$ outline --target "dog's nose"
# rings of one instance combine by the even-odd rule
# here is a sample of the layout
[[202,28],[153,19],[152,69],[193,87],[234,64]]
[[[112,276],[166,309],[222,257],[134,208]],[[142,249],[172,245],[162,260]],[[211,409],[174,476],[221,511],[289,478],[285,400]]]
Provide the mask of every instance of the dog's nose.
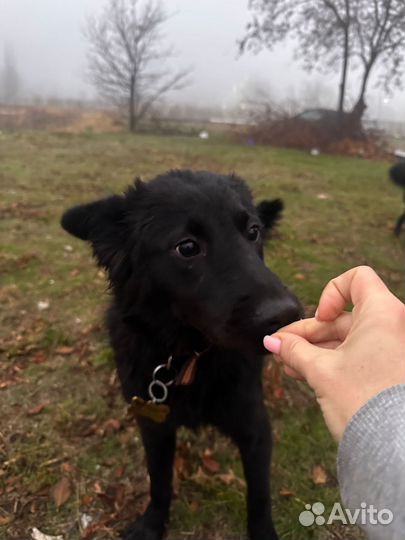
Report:
[[300,303],[293,296],[281,299],[263,302],[256,310],[256,320],[263,331],[263,336],[267,334],[271,334],[283,327],[299,319],[303,316],[303,309]]

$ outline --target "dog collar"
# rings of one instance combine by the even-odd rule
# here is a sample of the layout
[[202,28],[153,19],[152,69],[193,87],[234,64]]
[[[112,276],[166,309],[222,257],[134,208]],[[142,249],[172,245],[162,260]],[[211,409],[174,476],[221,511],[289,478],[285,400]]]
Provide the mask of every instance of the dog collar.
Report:
[[179,386],[188,386],[194,381],[198,359],[208,351],[209,347],[200,352],[194,351],[190,357],[184,362],[179,372],[173,367],[173,357],[171,354],[166,363],[155,366],[152,376],[152,380],[148,387],[148,392],[150,400],[146,401],[138,396],[133,396],[128,409],[129,416],[142,416],[159,423],[166,420],[170,412],[170,407],[165,403],[169,392],[168,388],[172,385]]

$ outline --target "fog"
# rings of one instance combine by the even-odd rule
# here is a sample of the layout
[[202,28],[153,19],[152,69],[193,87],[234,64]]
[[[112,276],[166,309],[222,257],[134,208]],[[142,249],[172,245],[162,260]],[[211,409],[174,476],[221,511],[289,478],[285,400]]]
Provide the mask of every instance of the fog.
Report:
[[[237,57],[237,39],[243,36],[244,28],[250,16],[247,7],[248,0],[167,0],[163,4],[171,16],[166,26],[167,40],[173,44],[177,53],[175,61],[179,67],[192,67],[191,84],[181,91],[168,96],[165,100],[179,103],[216,106],[225,110],[241,101],[252,86],[259,85],[269,90],[272,96],[278,100],[294,99],[307,106],[313,99],[314,105],[335,106],[337,98],[337,76],[333,74],[307,73],[301,70],[298,61],[293,58],[293,43],[283,43],[272,52],[264,51],[258,55],[246,54],[242,58]],[[97,95],[86,80],[86,42],[81,32],[87,15],[99,11],[104,3],[99,0],[0,0],[0,60],[2,55],[1,48],[8,47],[13,50],[18,73],[21,79],[21,92],[24,97],[40,96],[47,97],[93,99]],[[391,97],[375,85],[376,76],[370,85],[367,97],[369,117],[401,121],[405,119],[405,104],[404,91],[396,91]],[[349,89],[349,99],[355,97],[354,89]]]

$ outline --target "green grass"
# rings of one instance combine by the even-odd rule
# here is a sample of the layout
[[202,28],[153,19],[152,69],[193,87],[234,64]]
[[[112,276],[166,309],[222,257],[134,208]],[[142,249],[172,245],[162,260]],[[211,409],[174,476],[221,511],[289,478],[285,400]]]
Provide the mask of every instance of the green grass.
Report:
[[[355,265],[368,264],[374,267],[397,295],[403,297],[403,244],[392,236],[393,225],[402,208],[400,192],[386,180],[388,163],[323,155],[315,157],[297,151],[236,145],[217,135],[206,141],[188,137],[26,133],[2,135],[0,182],[0,274],[2,282],[0,324],[0,367],[5,388],[0,389],[0,402],[3,419],[0,444],[0,538],[27,538],[33,525],[50,534],[80,537],[80,515],[89,514],[96,525],[93,538],[113,538],[135,513],[141,512],[147,502],[147,481],[140,440],[132,421],[126,418],[102,324],[108,293],[104,275],[94,266],[88,246],[62,232],[58,221],[64,208],[123,190],[137,175],[146,179],[171,168],[206,169],[222,173],[236,172],[248,181],[257,200],[282,196],[286,206],[283,219],[266,252],[266,262],[296,293],[311,313],[327,280]],[[335,468],[336,447],[328,433],[310,392],[301,384],[281,379],[274,370],[266,372],[266,386],[275,439],[272,478],[275,522],[282,539],[358,538],[358,530],[301,526],[297,519],[306,502],[322,501],[328,509],[339,499]],[[195,434],[182,430],[178,444],[184,470],[178,471],[169,538],[237,538],[245,535],[245,510],[243,476],[237,452],[228,441],[208,429]],[[71,494],[59,510],[52,497],[52,488],[65,475],[71,480]],[[201,455],[210,448],[220,467],[220,476],[204,471]],[[312,479],[312,468],[320,464],[327,472],[327,483],[316,486]],[[47,404],[41,412],[31,415],[30,410],[41,404]],[[49,302],[48,310],[38,310],[38,302]],[[227,484],[221,474],[233,479]]]

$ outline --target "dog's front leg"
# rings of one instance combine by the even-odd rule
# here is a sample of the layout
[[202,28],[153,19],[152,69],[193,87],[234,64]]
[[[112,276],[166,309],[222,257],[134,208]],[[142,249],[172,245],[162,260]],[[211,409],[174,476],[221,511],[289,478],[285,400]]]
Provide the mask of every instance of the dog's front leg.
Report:
[[403,225],[405,221],[405,211],[404,213],[400,215],[396,223],[396,225],[394,231],[395,236],[399,236],[401,234],[401,230]]
[[172,492],[172,486],[173,464],[176,440],[176,431],[165,424],[153,424],[148,420],[140,419],[139,424],[146,455],[147,466],[150,479],[150,490],[151,500],[144,514],[123,533],[123,540],[159,540],[163,537],[168,519]]
[[272,521],[270,487],[270,468],[272,440],[269,420],[264,405],[258,404],[251,412],[245,411],[243,423],[237,433],[231,435],[239,449],[244,469],[247,486],[247,506],[249,535],[251,540],[277,540],[277,535]]

